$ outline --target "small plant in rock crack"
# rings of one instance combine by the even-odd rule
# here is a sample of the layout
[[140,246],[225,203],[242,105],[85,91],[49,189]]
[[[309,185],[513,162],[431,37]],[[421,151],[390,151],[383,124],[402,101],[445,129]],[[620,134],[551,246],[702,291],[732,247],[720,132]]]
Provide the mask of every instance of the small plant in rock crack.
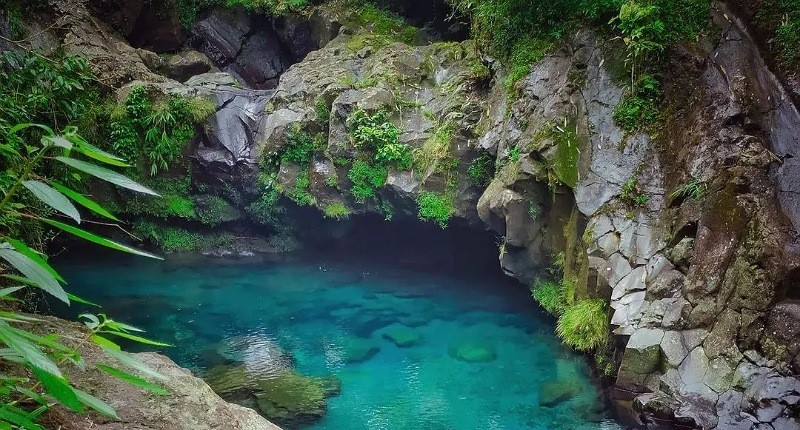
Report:
[[687,198],[700,199],[707,188],[706,183],[697,181],[696,179],[693,179],[688,182],[674,191],[670,194],[670,198],[675,199],[681,198],[685,199]]
[[620,199],[627,204],[634,206],[645,206],[649,200],[649,196],[641,191],[639,188],[637,179],[634,177],[630,177],[623,185],[620,194]]

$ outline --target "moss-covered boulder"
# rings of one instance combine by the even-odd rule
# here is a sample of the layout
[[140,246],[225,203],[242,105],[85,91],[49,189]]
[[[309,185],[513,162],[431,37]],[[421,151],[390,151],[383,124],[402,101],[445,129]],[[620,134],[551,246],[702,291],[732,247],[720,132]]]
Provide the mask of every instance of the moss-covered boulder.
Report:
[[409,327],[397,325],[399,326],[392,326],[385,331],[382,336],[385,339],[390,341],[399,347],[409,347],[420,343],[422,339],[421,335],[418,330]]
[[221,396],[226,397],[238,392],[251,392],[257,388],[256,379],[252,373],[248,372],[245,366],[237,365],[219,365],[214,367],[205,374],[203,378],[213,391]]
[[345,343],[343,347],[343,359],[345,362],[352,363],[362,362],[368,360],[378,353],[380,349],[377,343],[371,340],[362,338],[354,338]]
[[258,389],[255,394],[258,408],[262,414],[283,424],[289,424],[314,421],[323,416],[327,405],[326,399],[329,394],[337,393],[339,384],[330,378],[317,378],[305,376],[290,371],[281,373],[257,382]]
[[477,343],[466,343],[460,345],[454,346],[449,349],[449,355],[454,358],[462,361],[474,363],[479,362],[489,362],[494,361],[497,357],[496,351],[489,346]]
[[543,383],[539,388],[539,405],[545,407],[553,407],[561,403],[568,401],[579,394],[580,390],[579,386],[574,381],[556,380]]

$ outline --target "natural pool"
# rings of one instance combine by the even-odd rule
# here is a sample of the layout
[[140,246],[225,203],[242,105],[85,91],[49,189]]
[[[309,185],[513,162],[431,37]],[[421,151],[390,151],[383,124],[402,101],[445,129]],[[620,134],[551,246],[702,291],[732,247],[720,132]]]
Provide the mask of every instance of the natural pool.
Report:
[[161,262],[121,256],[84,263],[61,261],[58,266],[74,293],[103,304],[106,313],[147,330],[149,336],[175,345],[162,351],[181,365],[203,375],[220,365],[239,365],[266,378],[292,365],[299,374],[318,376],[336,375],[341,382],[341,394],[329,398],[326,415],[314,424],[290,423],[287,428],[340,430],[617,429],[604,410],[584,359],[560,345],[552,331],[553,320],[541,312],[526,290],[497,271],[480,274],[466,265],[459,270],[434,271],[383,261],[367,262],[368,255],[346,257],[317,254],[290,261],[225,264],[222,260],[168,260]]

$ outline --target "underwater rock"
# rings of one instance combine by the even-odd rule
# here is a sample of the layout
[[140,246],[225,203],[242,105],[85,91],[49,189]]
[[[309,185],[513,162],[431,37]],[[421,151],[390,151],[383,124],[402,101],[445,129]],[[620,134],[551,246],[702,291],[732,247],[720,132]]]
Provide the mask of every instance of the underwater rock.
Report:
[[421,342],[421,334],[416,330],[412,328],[403,326],[395,326],[384,332],[382,336],[383,338],[392,342],[399,347],[409,347]]
[[252,374],[243,366],[219,365],[214,367],[205,374],[203,378],[213,391],[221,396],[228,396],[234,393],[242,391],[250,391],[254,390],[258,387]]
[[554,381],[544,382],[539,388],[539,405],[545,407],[553,407],[569,400],[576,396],[580,391],[578,385],[571,381],[555,380]]
[[259,410],[267,417],[283,423],[297,423],[313,421],[323,416],[326,410],[328,396],[338,392],[338,381],[335,377],[321,378],[307,377],[290,371],[282,373],[269,379],[258,381],[258,390],[255,394]]
[[462,361],[475,363],[476,362],[488,362],[493,361],[497,358],[497,354],[491,347],[475,343],[467,343],[458,346],[450,348],[449,352],[450,356]]
[[380,349],[378,345],[374,341],[362,338],[355,338],[345,344],[343,350],[343,357],[345,362],[352,363],[362,362],[368,360],[378,353]]

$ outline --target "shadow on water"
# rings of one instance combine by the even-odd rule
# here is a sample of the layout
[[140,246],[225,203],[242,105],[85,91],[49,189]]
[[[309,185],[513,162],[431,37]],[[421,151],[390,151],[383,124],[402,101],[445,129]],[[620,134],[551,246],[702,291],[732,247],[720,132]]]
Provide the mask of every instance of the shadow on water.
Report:
[[[386,222],[366,217],[333,229],[323,223],[308,229],[305,250],[282,262],[172,257],[162,262],[105,254],[77,259],[61,258],[54,263],[69,281],[71,292],[103,305],[108,314],[146,329],[149,336],[175,345],[162,351],[180,364],[204,376],[225,397],[270,414],[282,411],[276,420],[288,429],[373,430],[436,429],[618,429],[608,417],[584,359],[563,347],[553,334],[553,320],[536,306],[525,287],[503,275],[498,264],[496,238],[490,234],[456,226],[444,230],[419,223]],[[269,386],[298,388],[323,383],[327,403],[313,413],[288,417],[283,400],[268,399]],[[54,308],[55,313],[68,317],[78,314],[79,308]]]

